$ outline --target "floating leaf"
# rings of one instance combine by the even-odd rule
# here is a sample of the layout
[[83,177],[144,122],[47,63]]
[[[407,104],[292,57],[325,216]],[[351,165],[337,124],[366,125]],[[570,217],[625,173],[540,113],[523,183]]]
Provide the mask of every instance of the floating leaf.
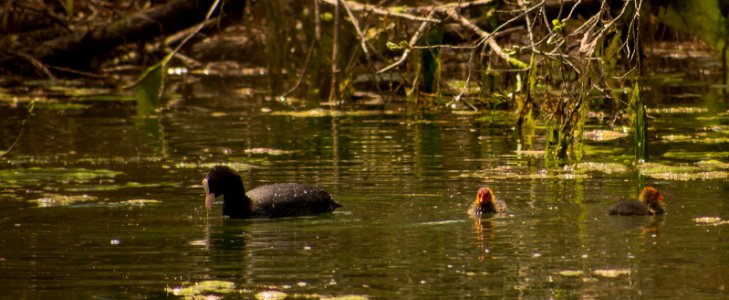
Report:
[[607,163],[587,162],[577,163],[576,168],[577,170],[585,172],[599,172],[608,174],[619,173],[624,173],[628,171],[628,167],[624,165],[616,163]]
[[229,294],[235,291],[234,289],[235,285],[234,283],[226,281],[211,280],[209,281],[204,281],[192,284],[192,285],[184,287],[177,287],[173,288],[167,287],[166,292],[170,293],[176,296],[182,296],[186,299],[197,299],[201,295],[207,293],[225,294]]

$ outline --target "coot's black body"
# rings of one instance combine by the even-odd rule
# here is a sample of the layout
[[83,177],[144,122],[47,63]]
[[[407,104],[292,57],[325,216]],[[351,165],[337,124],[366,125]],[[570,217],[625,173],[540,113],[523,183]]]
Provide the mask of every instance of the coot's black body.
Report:
[[649,185],[642,190],[639,197],[639,201],[620,201],[609,208],[608,213],[611,215],[624,215],[628,216],[649,215],[657,215],[665,213],[665,211],[662,205],[664,199],[660,192],[654,187]]
[[611,206],[608,212],[611,215],[646,215],[663,214],[664,210],[660,207],[657,207],[657,209],[653,210],[642,202],[634,201],[629,201],[621,201]]
[[231,218],[273,218],[303,216],[331,212],[342,206],[333,201],[331,197],[325,190],[313,185],[294,183],[283,183],[267,185],[256,188],[246,193],[240,176],[228,167],[222,166],[217,166],[212,168],[202,183],[206,189],[206,207],[211,210],[213,201],[218,195],[224,195],[223,214]]

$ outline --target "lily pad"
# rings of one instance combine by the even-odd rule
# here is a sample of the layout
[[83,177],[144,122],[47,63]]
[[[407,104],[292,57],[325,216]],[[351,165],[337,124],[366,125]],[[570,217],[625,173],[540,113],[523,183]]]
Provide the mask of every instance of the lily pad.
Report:
[[614,278],[625,275],[630,275],[632,270],[628,269],[596,269],[598,270],[593,270],[593,275],[609,278]]
[[607,174],[620,173],[624,173],[628,171],[628,167],[624,165],[617,163],[609,163],[587,162],[577,163],[576,170],[584,172],[598,172]]
[[235,292],[234,288],[235,284],[231,282],[225,281],[212,280],[206,281],[199,282],[183,287],[175,287],[173,288],[169,287],[165,288],[166,292],[170,293],[176,296],[181,296],[187,299],[198,299],[200,295],[207,294],[229,294]]

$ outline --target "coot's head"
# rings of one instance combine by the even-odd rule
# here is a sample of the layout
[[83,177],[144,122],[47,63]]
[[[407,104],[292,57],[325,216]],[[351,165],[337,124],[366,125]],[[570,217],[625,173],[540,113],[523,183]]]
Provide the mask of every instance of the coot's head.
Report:
[[214,166],[208,173],[202,183],[206,193],[206,207],[208,210],[212,209],[214,199],[218,196],[223,195],[238,195],[245,194],[241,177],[234,171],[228,167],[224,166]]
[[475,201],[477,203],[483,207],[489,205],[493,205],[494,199],[493,191],[488,187],[483,187],[478,190],[478,192]]
[[641,192],[639,197],[639,201],[653,208],[660,207],[664,200],[663,196],[661,194],[655,187],[648,185]]

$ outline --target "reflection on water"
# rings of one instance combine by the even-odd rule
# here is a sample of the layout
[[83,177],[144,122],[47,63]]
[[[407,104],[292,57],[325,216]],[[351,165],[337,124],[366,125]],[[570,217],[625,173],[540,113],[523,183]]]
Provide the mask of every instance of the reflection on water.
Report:
[[[546,170],[541,156],[517,152],[520,142],[509,125],[495,114],[481,120],[475,115],[427,115],[416,118],[391,112],[307,117],[261,113],[258,107],[184,106],[142,119],[135,117],[133,106],[92,104],[90,109],[38,112],[15,151],[0,163],[0,225],[3,229],[0,246],[0,295],[32,298],[145,297],[211,295],[235,295],[245,298],[280,293],[305,297],[363,296],[370,298],[452,298],[517,297],[542,299],[559,297],[606,298],[668,297],[719,298],[727,296],[724,274],[729,274],[729,240],[724,223],[700,224],[693,219],[705,216],[729,217],[726,180],[673,180],[653,177],[630,164],[622,154],[632,155],[623,138],[590,141],[585,164],[558,170]],[[317,184],[328,190],[344,207],[329,215],[273,220],[224,220],[217,210],[206,216],[200,179],[215,163],[227,163],[240,171],[247,188],[275,182],[299,181]],[[635,199],[641,184],[654,183],[666,197],[667,215],[652,217],[609,217],[605,209],[618,200]],[[660,156],[668,152],[721,152],[723,144],[696,144],[679,139],[661,141],[650,154],[663,165],[675,166],[682,163],[720,170],[725,166]],[[469,219],[466,208],[479,186],[492,185],[509,206],[513,215]],[[700,134],[705,126],[681,127],[684,121],[696,122],[696,115],[656,115],[654,133],[662,136]],[[20,113],[8,108],[1,113],[3,148],[14,140]],[[729,134],[719,129],[706,134],[718,139]],[[710,119],[714,127],[729,123],[729,119]],[[528,142],[538,151],[544,141],[536,138]]]

